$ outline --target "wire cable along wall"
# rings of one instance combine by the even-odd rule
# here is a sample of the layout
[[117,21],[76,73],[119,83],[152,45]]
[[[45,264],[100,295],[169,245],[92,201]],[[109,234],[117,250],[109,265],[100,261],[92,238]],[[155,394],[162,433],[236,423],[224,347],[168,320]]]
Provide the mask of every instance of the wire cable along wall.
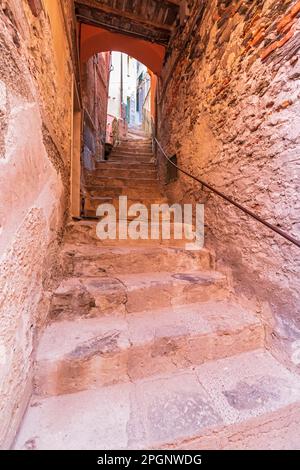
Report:
[[253,212],[220,191],[216,189],[209,184],[202,180],[194,176],[188,172],[181,168],[170,159],[164,150],[159,142],[156,137],[153,137],[154,142],[156,143],[164,156],[170,164],[177,168],[177,170],[188,176],[199,183],[204,187],[205,187],[242,211],[246,214],[270,229],[285,239],[300,248],[300,240],[295,239],[294,237],[270,223],[263,219],[259,216]]

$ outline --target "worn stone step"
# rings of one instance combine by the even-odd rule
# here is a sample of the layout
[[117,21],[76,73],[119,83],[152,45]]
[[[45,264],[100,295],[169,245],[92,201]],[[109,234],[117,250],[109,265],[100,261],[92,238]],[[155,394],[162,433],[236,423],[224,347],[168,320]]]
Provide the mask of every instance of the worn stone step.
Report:
[[212,360],[259,348],[263,343],[263,329],[257,318],[250,312],[225,302],[207,302],[209,303],[187,305],[148,311],[137,314],[127,314],[126,318],[110,317],[72,321],[55,322],[47,327],[41,338],[36,359],[34,382],[35,394],[40,396],[72,393],[82,390],[110,385],[114,383],[132,381],[160,373],[174,372],[187,366],[194,366]]
[[[160,211],[159,216],[161,220],[174,220],[174,214],[170,211],[169,206],[165,200],[152,197],[148,198],[143,200],[143,206],[145,206],[147,210],[147,217],[143,215],[143,220],[151,222],[152,213],[157,207],[159,205],[161,210]],[[85,206],[84,204],[85,211],[89,211],[96,218],[96,211],[99,205],[107,203],[113,205],[116,211],[117,218],[119,218],[119,211],[120,203],[118,198],[92,197],[86,197],[85,200]],[[128,220],[134,220],[139,214],[138,210],[139,210],[141,202],[137,199],[127,199],[127,209],[128,207],[127,216]]]
[[131,145],[133,146],[121,146],[117,147],[112,150],[111,154],[118,153],[122,153],[140,155],[144,155],[142,154],[149,155],[153,155],[153,151],[152,146],[147,145],[141,146],[137,146]]
[[115,146],[114,149],[121,148],[134,148],[132,149],[140,148],[144,148],[144,147],[148,148],[152,148],[152,141],[151,139],[147,139],[142,141],[140,140],[126,140],[122,141],[119,145]]
[[108,161],[114,160],[114,159],[127,161],[134,160],[138,162],[142,162],[145,161],[148,163],[154,162],[154,157],[153,153],[147,152],[135,152],[127,151],[129,152],[123,151],[119,151],[117,152],[111,153],[108,158]]
[[13,449],[63,450],[106,449],[181,449],[185,450],[198,449],[227,450],[231,449],[272,450],[299,450],[300,406],[300,393],[299,376],[288,371],[267,352],[259,349],[230,357],[208,362],[193,368],[187,367],[183,370],[154,376],[144,379],[66,395],[43,398],[33,396]]
[[116,162],[106,161],[104,162],[100,162],[96,163],[96,171],[104,169],[111,169],[115,170],[120,169],[131,170],[137,170],[141,171],[148,170],[156,170],[156,166],[155,163],[144,163],[142,162],[136,163],[128,161],[124,162]]
[[144,156],[129,154],[122,154],[118,153],[110,156],[109,155],[108,162],[123,162],[126,164],[130,162],[136,164],[140,164],[144,163],[149,164],[155,164],[155,160],[154,156],[149,154],[149,156]]
[[121,195],[123,195],[124,188],[107,188],[99,187],[95,185],[90,185],[86,187],[89,195],[86,198],[87,200],[90,195],[90,197],[95,198],[108,198],[115,199],[119,197]]
[[133,157],[128,158],[126,157],[113,157],[109,160],[108,161],[112,164],[121,164],[125,166],[126,167],[130,165],[128,164],[139,165],[156,165],[156,161],[154,159],[150,159],[142,158],[138,159]]
[[112,155],[116,153],[122,153],[140,155],[144,155],[142,154],[149,155],[153,155],[153,152],[152,145],[144,145],[140,146],[134,145],[122,145],[124,146],[119,146],[112,149],[110,155]]
[[119,153],[135,154],[143,154],[148,155],[153,154],[153,152],[152,145],[129,145],[131,146],[125,145],[127,146],[123,145],[122,146],[118,146],[113,148],[110,154]]
[[131,177],[121,176],[116,177],[110,176],[100,176],[95,175],[87,177],[87,186],[108,187],[112,187],[133,188],[140,187],[145,188],[149,187],[159,192],[160,190],[158,179],[156,177],[150,178]]
[[85,245],[65,245],[62,254],[64,273],[67,276],[73,276],[98,277],[99,273],[114,274],[120,273],[124,274],[129,273],[133,273],[163,271],[176,271],[185,270],[190,272],[194,270],[196,271],[200,269],[208,270],[215,268],[214,257],[208,250],[204,249],[197,251],[188,251],[180,248],[158,247],[100,247]]
[[121,148],[119,147],[115,149],[110,153],[110,157],[113,156],[117,156],[121,155],[128,156],[136,156],[137,158],[142,157],[149,157],[149,158],[153,157],[153,152],[151,148],[149,149],[133,148],[129,149],[123,147]]
[[[193,236],[194,227],[189,224],[179,224],[171,221],[170,226],[170,238],[167,240],[162,232],[162,224],[158,223],[140,222],[138,230],[143,232],[145,228],[145,235],[148,234],[148,239],[132,239],[128,231],[132,221],[128,219],[127,230],[127,239],[123,239],[119,238],[120,230],[119,221],[117,220],[115,233],[116,237],[115,239],[107,238],[108,239],[99,238],[97,231],[97,225],[100,220],[83,220],[69,223],[66,227],[65,238],[65,242],[72,244],[87,244],[99,246],[150,246],[179,246],[189,248],[187,245],[193,242],[192,236]],[[153,229],[157,230],[158,239],[154,239],[151,235]],[[182,234],[182,238],[178,239],[175,238],[174,234],[177,230]]]
[[143,197],[148,198],[148,193],[156,193],[159,198],[163,196],[166,201],[166,197],[163,193],[163,189],[159,181],[156,177],[144,178],[143,179],[135,176],[131,179],[130,177],[123,177],[111,178],[103,175],[101,176],[97,176],[93,179],[89,179],[87,185],[88,188],[121,188],[123,191],[127,189],[130,190],[139,189],[139,200],[143,199]]
[[143,168],[136,169],[128,168],[107,168],[103,167],[103,168],[95,170],[93,173],[89,173],[86,175],[90,178],[103,178],[105,177],[117,179],[120,178],[127,178],[146,179],[157,180],[157,172],[155,168],[151,169]]
[[149,147],[147,148],[152,148],[152,140],[150,139],[146,139],[144,140],[122,140],[119,144],[114,147],[113,148],[113,149],[122,148],[134,148],[132,149],[140,148]]
[[[151,144],[152,140],[152,138],[151,137],[144,134],[139,138],[133,138],[129,137],[122,139],[121,144],[119,145],[134,144],[141,145],[145,143]],[[131,133],[130,128],[128,132]]]
[[[97,209],[101,203],[96,202],[100,200],[95,198],[90,203],[87,198],[84,211],[86,217],[91,217],[98,220],[99,218],[97,215]],[[148,217],[141,217],[144,222],[148,221],[149,225],[151,222],[151,204],[155,204],[154,200],[150,203],[145,205],[148,211]],[[160,220],[169,221],[171,216],[171,221],[173,220],[173,216],[167,211],[161,211],[160,214]],[[137,210],[137,206],[135,209],[131,208],[132,212],[127,217],[128,222],[134,221],[138,215]],[[118,204],[114,205],[116,211],[117,216],[117,220],[119,220],[118,209]],[[105,199],[109,200],[109,198],[102,198],[103,200]],[[130,208],[130,202],[127,207]],[[140,204],[137,200],[136,204]],[[160,204],[162,203],[155,203]]]
[[[111,197],[100,197],[90,196],[92,197],[87,196],[85,199],[84,212],[86,216],[96,217],[96,211],[99,205],[106,203],[112,204],[115,208],[118,215],[119,207],[119,199]],[[151,204],[167,204],[167,198],[158,198],[149,196],[149,197],[143,199],[143,204],[146,206],[149,213],[148,217],[149,222],[151,218]],[[136,204],[140,204],[140,199],[127,199],[127,204],[128,208]],[[128,220],[133,220],[137,215],[131,215],[133,216],[128,215]],[[168,217],[167,216],[167,212],[164,212],[164,218]]]
[[53,294],[49,316],[50,321],[93,317],[107,315],[122,315],[130,313],[197,302],[202,302],[210,300],[225,300],[229,295],[227,279],[222,273],[211,271],[177,272],[173,273],[167,272],[153,272],[129,274],[120,273],[109,276],[104,272],[99,272],[98,277],[72,277],[64,279]]
[[133,158],[137,159],[137,160],[145,158],[150,160],[154,158],[154,155],[152,151],[144,150],[137,149],[136,151],[132,150],[120,149],[116,149],[115,151],[111,152],[108,158],[108,161],[110,161],[112,157]]
[[146,199],[150,197],[158,198],[163,196],[162,191],[158,185],[150,185],[142,187],[129,187],[125,185],[121,186],[114,186],[89,184],[86,188],[91,196],[100,197],[112,197],[116,198],[121,195],[125,195],[130,199],[139,199],[141,203]]
[[[118,215],[119,211],[119,202],[118,198],[108,197],[98,197],[92,196],[94,197],[86,197],[84,205],[84,213],[92,217],[96,217],[96,211],[100,204],[112,204],[115,208]],[[160,205],[168,202],[162,198],[159,199],[154,197],[152,198],[149,197],[148,199],[143,201],[143,203],[146,207],[149,213],[148,216],[148,220],[152,219],[151,218],[151,204],[158,204]],[[129,209],[133,205],[141,203],[138,199],[127,199],[127,204]],[[137,215],[133,216],[128,215],[128,220],[133,220]],[[167,218],[167,212],[165,216]]]
[[[141,145],[144,143],[148,143],[149,145],[152,141],[152,140],[151,136],[147,135],[144,133],[141,134],[139,130],[139,134],[136,134],[137,136],[132,137],[128,136],[127,137],[122,139],[120,145],[131,144],[136,144]],[[131,134],[134,134],[130,129],[127,131]]]
[[[104,203],[108,203],[113,204],[117,211],[119,207],[119,198],[107,197],[92,197],[86,196],[85,201],[86,207],[96,209],[98,205]],[[151,204],[167,204],[167,199],[162,197],[158,198],[153,196],[153,197],[149,196],[149,197],[143,199],[143,204],[147,207],[150,212],[151,210]],[[133,205],[141,203],[140,198],[134,199],[127,199],[127,204],[128,208]]]
[[148,141],[151,142],[151,136],[147,134],[141,129],[132,128],[131,125],[128,130],[128,134],[131,134],[124,138],[123,138],[121,142],[146,142]]

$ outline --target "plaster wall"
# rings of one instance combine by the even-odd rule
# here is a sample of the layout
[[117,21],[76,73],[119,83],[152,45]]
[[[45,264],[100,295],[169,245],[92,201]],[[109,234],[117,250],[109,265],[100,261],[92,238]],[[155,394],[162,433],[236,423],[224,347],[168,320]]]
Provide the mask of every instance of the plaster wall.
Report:
[[[43,326],[48,312],[50,292],[53,286],[54,278],[58,279],[57,254],[69,208],[73,73],[66,27],[60,2],[56,0],[31,1],[23,0],[2,1],[0,3],[0,128],[0,357],[0,448],[7,449],[11,445],[31,392],[31,375],[36,341]],[[63,6],[70,6],[68,0]]]

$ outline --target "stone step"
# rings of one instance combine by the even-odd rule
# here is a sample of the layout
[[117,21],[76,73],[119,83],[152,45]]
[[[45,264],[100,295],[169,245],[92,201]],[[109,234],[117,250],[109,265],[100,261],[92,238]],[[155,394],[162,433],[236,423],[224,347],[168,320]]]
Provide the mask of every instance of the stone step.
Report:
[[[137,141],[138,142],[151,141],[151,137],[150,135],[145,133],[142,129],[139,129],[133,128],[130,126],[128,130],[128,134],[132,135],[122,139],[121,142],[133,142]],[[137,137],[140,136],[140,138]]]
[[139,143],[148,142],[152,142],[152,139],[150,135],[144,133],[143,131],[139,130],[132,131],[130,127],[128,130],[128,134],[129,134],[126,138],[122,139],[121,142],[122,144],[128,142],[132,142],[132,143],[136,142]]
[[[141,134],[141,132],[139,129],[137,135],[134,131],[133,133],[129,127],[128,133],[135,137],[127,136],[127,137],[122,139],[121,142],[121,144],[128,143],[136,143],[141,144],[145,142],[151,143],[152,142],[152,138],[151,136],[144,133]],[[140,135],[140,138],[138,138],[138,135]]]
[[153,152],[152,145],[146,144],[144,145],[126,145],[118,146],[112,149],[111,154],[122,152],[133,154],[153,154]]
[[155,190],[160,191],[161,189],[159,185],[158,179],[154,177],[155,178],[125,177],[120,176],[116,177],[110,176],[98,176],[94,175],[86,177],[87,185],[89,186],[106,187],[115,187],[119,188],[120,187],[131,188],[142,187],[144,188],[149,187]]
[[137,158],[145,156],[150,158],[153,157],[153,152],[151,148],[138,148],[140,147],[134,148],[130,148],[118,147],[114,149],[113,149],[110,154],[109,156],[118,155],[132,156],[136,156]]
[[116,153],[122,152],[130,154],[153,154],[153,152],[152,145],[136,146],[137,145],[124,146],[126,145],[122,146],[119,146],[112,149],[111,154]]
[[158,185],[151,185],[141,188],[140,186],[139,188],[122,186],[104,186],[94,185],[88,184],[87,189],[91,196],[98,197],[110,197],[117,198],[121,195],[127,196],[130,199],[138,199],[142,204],[144,199],[153,198],[158,198],[163,197],[162,191]]
[[197,302],[204,302],[210,300],[225,300],[229,295],[227,279],[222,273],[210,271],[197,271],[172,273],[168,272],[154,272],[127,274],[120,273],[109,276],[104,272],[99,272],[98,277],[72,277],[64,279],[53,294],[49,316],[49,321],[74,319],[110,315],[124,315],[125,312],[130,313]]
[[[97,215],[97,209],[99,205],[100,204],[92,203],[93,204],[88,203],[85,205],[84,212],[84,217],[95,219],[100,219]],[[149,206],[149,211],[148,218],[143,218],[143,221],[147,222],[147,219],[149,224],[151,221],[151,209]],[[137,215],[128,215],[127,219],[129,223],[130,222],[136,219]],[[162,218],[165,220],[168,220],[168,215],[166,214],[162,214]],[[118,210],[117,206],[115,206],[116,210]]]
[[114,147],[111,152],[111,154],[117,152],[122,152],[136,154],[142,153],[149,154],[153,154],[153,150],[152,145],[145,145],[125,145]]
[[65,395],[42,398],[33,396],[13,449],[64,450],[100,449],[104,450],[147,449],[168,449],[259,450],[299,450],[300,406],[300,391],[299,376],[288,371],[267,352],[260,349],[208,362],[195,367],[154,376],[148,378]]
[[111,178],[115,179],[122,178],[133,179],[148,179],[157,181],[157,171],[155,167],[151,169],[145,168],[146,169],[141,168],[135,169],[123,167],[124,168],[105,167],[100,168],[102,169],[97,169],[93,172],[87,173],[87,177],[92,179],[93,178]]
[[[157,206],[157,205],[161,206],[160,216],[164,215],[164,218],[172,216],[173,219],[173,215],[167,202],[166,198],[161,197],[159,198],[150,196],[143,199],[143,205],[147,208],[148,212],[148,216],[147,220],[151,220],[151,213],[153,208],[152,205]],[[119,198],[105,197],[85,196],[85,207],[91,209],[95,209],[100,205],[98,204],[108,203],[113,205],[117,211],[117,216],[118,214],[120,202]],[[141,204],[140,199],[131,199],[127,198],[127,207],[129,212],[134,211],[134,215],[131,216],[131,218],[137,216],[135,212]],[[129,214],[127,218],[130,218]]]
[[139,140],[133,139],[126,139],[128,140],[124,140],[117,146],[113,148],[124,147],[128,147],[132,148],[141,147],[152,147],[152,140],[150,139]]
[[[98,220],[84,220],[73,222],[67,225],[65,235],[65,242],[72,244],[87,244],[99,246],[143,246],[165,246],[184,247],[188,248],[186,245],[192,242],[193,231],[194,229],[192,225],[186,224],[170,223],[170,238],[166,240],[162,231],[162,224],[158,223],[140,222],[138,230],[148,235],[148,239],[132,239],[128,231],[130,226],[131,221],[128,220],[127,240],[119,238],[120,228],[118,220],[116,224],[115,239],[108,238],[106,239],[100,238],[97,234],[97,225],[101,219]],[[178,239],[175,238],[174,234],[176,230],[182,234],[182,238]],[[152,231],[157,231],[157,239],[151,238]]]
[[109,156],[117,156],[121,155],[128,156],[136,156],[137,158],[142,157],[149,157],[149,158],[153,157],[153,152],[151,148],[147,149],[135,148],[129,149],[131,148],[118,147],[114,149],[113,149]]
[[129,154],[128,155],[122,154],[117,154],[119,155],[114,155],[109,157],[108,162],[122,162],[125,164],[129,163],[140,164],[144,163],[149,164],[155,164],[155,158],[152,156],[140,156]]
[[123,167],[129,167],[129,164],[142,166],[140,165],[151,165],[156,166],[156,160],[152,159],[144,158],[145,157],[141,158],[138,159],[134,157],[126,158],[128,157],[113,157],[107,161],[113,165],[118,164],[125,166]]
[[188,251],[180,248],[158,247],[109,247],[100,247],[85,245],[65,245],[62,254],[64,273],[67,276],[99,277],[99,273],[106,273],[107,275],[118,274],[164,271],[185,271],[192,272],[200,269],[209,270],[215,267],[214,257],[208,250],[204,249],[197,251]]
[[[85,206],[84,213],[84,217],[93,219],[98,220],[99,218],[97,215],[97,207],[99,206],[91,207],[90,204],[87,204],[87,206]],[[127,219],[129,223],[130,222],[134,220],[135,220],[136,216],[131,216],[129,215]],[[148,217],[148,222],[150,223],[151,219],[150,213]],[[147,219],[145,218],[142,220],[146,221]]]
[[119,170],[117,169],[126,170],[138,170],[142,171],[149,170],[156,170],[156,166],[155,163],[145,163],[141,162],[137,163],[133,163],[129,161],[123,162],[112,162],[108,160],[108,161],[96,163],[96,171],[99,170],[106,169]]
[[124,147],[135,147],[133,148],[139,147],[143,147],[145,146],[152,147],[152,139],[126,139],[128,140],[123,140],[117,145],[113,148]]
[[[105,198],[101,198],[102,202],[99,202],[100,198],[95,198],[90,202],[87,198],[85,201],[85,205],[84,212],[86,217],[90,217],[94,219],[100,220],[103,218],[97,216],[97,209],[101,203],[103,204],[103,200],[107,200],[110,204],[113,199]],[[127,216],[128,222],[134,221],[138,215],[137,211],[139,208],[132,208],[129,201],[128,206],[128,210],[132,211]],[[147,209],[148,213],[148,217],[144,216],[141,221],[151,223],[151,204],[162,204],[159,202],[155,203],[153,199],[152,203],[144,204]],[[173,220],[173,216],[167,211],[162,211],[160,214],[160,220],[169,221],[171,215],[171,221]],[[116,210],[117,222],[120,221],[117,202],[114,206]],[[141,205],[137,201],[136,204]]]
[[[119,205],[119,198],[107,197],[100,197],[86,196],[85,200],[88,208],[96,209],[99,204],[105,203],[109,203],[113,205],[118,211]],[[143,199],[143,204],[147,207],[150,212],[151,210],[151,204],[167,204],[167,199],[162,197],[158,198],[149,196],[149,197]],[[139,198],[135,199],[127,199],[127,203],[128,209],[132,205],[141,203]]]
[[[86,216],[89,216],[95,218],[96,216],[96,211],[99,205],[106,203],[112,204],[115,208],[118,215],[119,207],[119,199],[110,197],[92,197],[86,196],[85,201],[84,212]],[[163,198],[148,197],[147,199],[143,198],[143,203],[147,208],[149,212],[148,217],[149,222],[151,218],[151,204],[167,204],[167,200]],[[127,202],[128,208],[135,204],[140,204],[140,199],[128,199]],[[132,216],[128,215],[128,220],[132,220],[137,216]],[[167,217],[167,212],[164,216],[164,218]]]
[[35,394],[40,396],[72,393],[87,389],[105,386],[120,382],[135,381],[158,373],[175,372],[188,366],[196,366],[207,361],[229,356],[261,347],[263,343],[263,329],[259,321],[251,313],[231,304],[223,302],[209,302],[201,304],[194,304],[147,311],[136,314],[127,314],[125,318],[111,317],[56,322],[47,327],[41,338],[37,353],[35,369],[34,386]]

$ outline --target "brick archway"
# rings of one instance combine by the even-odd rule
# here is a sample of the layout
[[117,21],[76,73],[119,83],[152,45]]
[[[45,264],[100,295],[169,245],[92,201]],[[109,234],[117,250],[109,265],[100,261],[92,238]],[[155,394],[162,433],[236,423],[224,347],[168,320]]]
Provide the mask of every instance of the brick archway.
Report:
[[85,62],[94,54],[111,50],[119,51],[127,54],[135,58],[144,64],[155,74],[159,76],[162,68],[165,52],[165,47],[157,44],[153,44],[147,41],[130,37],[120,34],[111,32],[100,28],[88,25],[82,25],[81,34],[81,58],[82,62]]

